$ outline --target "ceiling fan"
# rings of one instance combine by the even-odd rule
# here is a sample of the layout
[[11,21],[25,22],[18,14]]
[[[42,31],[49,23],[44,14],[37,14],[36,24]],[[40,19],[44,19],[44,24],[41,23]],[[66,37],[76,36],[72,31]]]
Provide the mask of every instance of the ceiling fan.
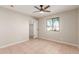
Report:
[[34,7],[40,11],[34,11],[34,13],[37,12],[41,13],[48,12],[52,12],[48,10],[47,10],[50,6],[49,5],[45,6],[43,5],[38,6],[40,7],[34,6]]

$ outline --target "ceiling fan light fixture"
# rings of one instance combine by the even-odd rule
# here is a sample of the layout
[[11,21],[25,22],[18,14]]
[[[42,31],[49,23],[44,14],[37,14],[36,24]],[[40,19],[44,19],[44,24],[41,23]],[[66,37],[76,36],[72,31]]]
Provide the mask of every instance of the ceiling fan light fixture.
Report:
[[45,13],[42,11],[38,12],[41,13]]

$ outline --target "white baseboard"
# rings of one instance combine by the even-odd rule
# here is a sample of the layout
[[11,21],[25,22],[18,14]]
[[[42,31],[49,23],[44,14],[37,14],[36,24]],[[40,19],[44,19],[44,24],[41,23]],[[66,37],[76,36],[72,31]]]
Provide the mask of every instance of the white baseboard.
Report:
[[0,48],[4,48],[17,44],[27,41],[29,40],[24,40],[22,41],[14,42],[6,45],[0,46]]
[[[79,48],[79,45],[77,44],[75,44],[63,41],[57,40],[50,39],[50,41],[52,41],[60,43],[69,45],[74,46]],[[45,38],[40,38],[40,39],[44,39],[49,40]]]
[[[75,44],[62,41],[56,40],[52,40],[52,39],[49,41],[52,41],[65,44],[74,46],[79,48],[79,45]],[[24,40],[22,41],[14,42],[6,45],[0,46],[0,48],[4,48],[17,44],[27,41],[29,40]],[[49,39],[44,38],[40,38],[38,39],[43,39],[47,40]]]

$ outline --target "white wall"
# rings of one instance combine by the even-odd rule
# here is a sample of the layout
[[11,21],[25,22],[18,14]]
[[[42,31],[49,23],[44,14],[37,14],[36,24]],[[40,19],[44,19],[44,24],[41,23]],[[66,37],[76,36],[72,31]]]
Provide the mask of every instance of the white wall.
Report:
[[4,8],[0,8],[0,47],[10,44],[18,42],[25,41],[29,40],[29,20],[32,19],[31,17],[18,13],[14,11],[9,10]]
[[78,18],[77,16],[78,20],[78,45],[79,43],[79,8],[78,10],[77,14],[78,12]]
[[[77,38],[77,10],[71,10],[73,11],[68,11],[57,14],[47,17],[40,19],[39,20],[39,38],[41,38],[51,40],[61,41],[74,44],[77,44],[78,39]],[[55,31],[47,32],[46,29],[46,20],[50,18],[52,18],[53,17],[60,17],[60,32],[53,32]]]

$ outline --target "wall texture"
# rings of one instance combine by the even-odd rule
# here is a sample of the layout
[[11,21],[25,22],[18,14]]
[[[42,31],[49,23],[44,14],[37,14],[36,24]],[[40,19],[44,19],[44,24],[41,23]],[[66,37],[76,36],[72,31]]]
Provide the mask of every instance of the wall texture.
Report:
[[10,44],[18,42],[25,41],[29,40],[29,20],[32,19],[34,19],[30,17],[16,12],[14,11],[9,10],[4,8],[0,8],[0,47]]
[[[78,43],[77,34],[77,10],[70,10],[72,11],[68,11],[60,13],[47,17],[40,19],[39,20],[39,38],[41,38],[51,40],[61,41],[69,43],[76,44]],[[50,18],[54,18],[52,17],[60,17],[60,32],[50,31],[51,32],[46,31],[46,20]]]
[[77,17],[78,21],[77,24],[78,22],[78,29],[77,27],[78,31],[77,33],[78,35],[78,45],[79,43],[79,8],[77,14],[78,12],[77,16],[78,15]]

